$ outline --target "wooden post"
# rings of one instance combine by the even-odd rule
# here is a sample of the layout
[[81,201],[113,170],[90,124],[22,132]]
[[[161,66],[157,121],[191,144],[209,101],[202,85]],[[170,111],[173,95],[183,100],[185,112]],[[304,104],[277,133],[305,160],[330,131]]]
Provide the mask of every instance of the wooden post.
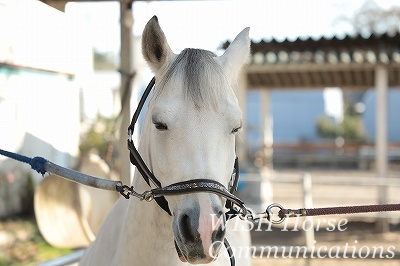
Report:
[[[129,93],[124,92],[129,78],[128,75],[133,73],[133,37],[132,28],[133,24],[132,11],[132,2],[128,3],[125,1],[120,1],[120,31],[121,37],[120,60],[121,82],[120,92],[121,98],[124,94],[129,98],[122,111],[122,119],[120,131],[119,144],[120,177],[122,182],[125,184],[130,184],[132,179],[131,174],[131,165],[129,159],[129,152],[127,148],[127,129],[129,125],[131,117],[130,116],[130,105],[131,87],[129,87]],[[121,99],[121,107],[123,100],[125,99]]]
[[261,168],[261,174],[262,178],[260,186],[261,190],[260,193],[261,205],[265,206],[273,202],[273,188],[271,180],[271,177],[273,169],[272,159],[273,153],[272,147],[273,141],[273,136],[270,105],[269,90],[265,87],[261,92],[261,108],[260,112],[262,129],[263,151],[263,162]]
[[242,110],[242,114],[243,126],[239,135],[236,139],[236,152],[238,157],[240,161],[241,167],[244,166],[245,168],[248,164],[247,155],[247,149],[246,145],[247,141],[246,121],[247,95],[247,74],[244,68],[241,73],[237,87],[235,89],[235,93],[238,100],[239,106]]
[[[376,116],[375,120],[376,134],[375,143],[376,153],[375,151],[376,171],[377,177],[383,179],[387,177],[388,167],[388,161],[387,152],[388,148],[387,131],[388,126],[387,115],[387,107],[388,76],[388,70],[386,66],[382,64],[378,64],[375,69],[375,79],[376,101]],[[379,186],[379,204],[383,204],[387,203],[387,186]],[[388,221],[385,219],[378,219],[378,230],[382,232],[388,231],[389,229]]]
[[[302,178],[303,184],[302,182],[303,188],[303,199],[304,207],[307,208],[313,208],[312,189],[312,179],[310,173],[304,173]],[[314,233],[313,218],[311,217],[305,217],[303,223],[307,223],[309,220],[311,224],[310,228],[307,227],[308,230],[304,231],[307,249],[310,250],[315,246],[314,240],[315,238]]]

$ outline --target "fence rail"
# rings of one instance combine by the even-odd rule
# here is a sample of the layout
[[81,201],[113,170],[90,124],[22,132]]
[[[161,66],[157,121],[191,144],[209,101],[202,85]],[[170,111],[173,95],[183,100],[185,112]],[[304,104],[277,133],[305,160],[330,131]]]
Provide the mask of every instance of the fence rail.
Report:
[[38,266],[67,266],[78,265],[78,263],[83,255],[85,251],[85,249],[80,249],[71,253],[42,263],[37,265]]
[[[323,178],[314,178],[312,181],[313,184],[320,185],[333,185],[356,186],[400,186],[400,178],[391,178],[363,177],[333,176],[324,175]],[[257,182],[261,180],[269,181],[275,183],[282,183],[299,184],[302,182],[304,175],[308,175],[312,176],[312,174],[308,172],[304,172],[303,174],[280,174],[268,176],[264,176],[259,174],[241,174],[240,179],[241,182]]]
[[[371,193],[374,186],[379,192],[392,190],[394,203],[400,202],[400,194],[393,192],[394,188],[400,187],[400,178],[386,177],[373,177],[351,176],[318,175],[307,172],[294,174],[280,173],[274,173],[266,175],[249,173],[245,174],[241,174],[240,182],[250,182],[268,183],[270,187],[279,184],[298,185],[299,187],[295,194],[288,195],[289,201],[296,197],[298,200],[293,204],[307,208],[313,208],[310,204],[316,198],[318,198],[317,205],[322,206],[328,204],[332,207],[332,204],[341,204],[346,198],[351,205],[362,205],[366,204],[370,205],[387,203],[380,198],[380,193]],[[322,187],[328,187],[331,186],[337,186],[336,188],[358,187],[348,194],[340,196],[340,191],[333,191]],[[276,193],[275,188],[271,189],[274,196],[272,201],[277,202],[276,198],[285,199],[286,195],[281,190]],[[388,216],[388,214],[382,213],[377,214],[372,214],[374,218],[375,216],[383,217]],[[268,205],[273,202],[263,202],[262,205]],[[335,197],[341,203],[335,202]],[[365,190],[364,194],[359,192]],[[260,195],[264,192],[260,190]],[[241,199],[246,202],[246,198]],[[262,208],[266,206],[258,206]],[[283,206],[286,207],[293,207],[291,206]],[[385,200],[387,200],[386,193]]]
[[[241,182],[269,182],[272,184],[296,184],[300,187],[298,193],[301,197],[301,199],[292,194],[287,195],[291,198],[295,197],[300,202],[296,202],[297,205],[302,205],[301,208],[313,208],[313,190],[315,190],[315,186],[328,186],[351,187],[357,187],[363,189],[370,189],[375,187],[379,190],[395,187],[400,187],[400,178],[389,178],[350,176],[332,176],[326,175],[312,178],[312,174],[308,172],[305,172],[301,174],[271,174],[267,175],[253,174],[241,174]],[[307,250],[311,250],[314,246],[314,228],[313,227],[309,230],[305,231],[304,236]],[[367,217],[391,218],[396,215],[392,213],[370,213],[368,214],[357,214],[357,217]],[[375,204],[377,199],[375,195],[372,194],[362,195],[366,198],[371,197],[370,204]],[[323,198],[329,197],[333,193],[329,194],[322,193]],[[354,196],[349,194],[341,195],[342,199],[347,197]],[[400,259],[400,252],[396,252],[395,259]],[[335,207],[336,203],[328,203],[329,207]],[[323,204],[319,201],[319,205],[324,205],[328,202],[325,200]],[[311,217],[306,217],[303,219],[314,219]],[[282,198],[282,194],[277,196]],[[356,217],[352,213],[351,217]],[[359,204],[350,204],[354,206]],[[246,202],[246,198],[242,199]],[[276,197],[273,197],[275,202]],[[283,206],[286,207],[293,207],[291,206]],[[271,191],[275,194],[274,190]],[[378,195],[378,201],[380,200]]]

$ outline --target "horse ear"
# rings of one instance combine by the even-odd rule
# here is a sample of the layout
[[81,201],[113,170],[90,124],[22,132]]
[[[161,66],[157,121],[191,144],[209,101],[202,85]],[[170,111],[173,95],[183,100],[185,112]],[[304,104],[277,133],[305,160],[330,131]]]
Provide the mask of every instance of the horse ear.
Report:
[[228,81],[232,84],[237,83],[238,77],[241,69],[243,65],[247,62],[250,52],[250,45],[249,32],[250,28],[248,27],[240,32],[226,50],[224,54],[218,58],[228,78]]
[[158,22],[158,18],[154,15],[147,23],[143,32],[142,39],[142,53],[145,59],[149,65],[153,72],[156,72],[169,63],[172,59],[174,55],[170,47],[167,42],[165,35],[160,26]]

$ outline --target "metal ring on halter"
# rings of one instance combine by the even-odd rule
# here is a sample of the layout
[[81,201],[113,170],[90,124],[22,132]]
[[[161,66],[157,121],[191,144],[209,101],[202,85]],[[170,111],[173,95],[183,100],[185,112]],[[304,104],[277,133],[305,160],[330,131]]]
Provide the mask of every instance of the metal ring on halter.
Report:
[[154,198],[154,196],[151,191],[145,191],[142,195],[142,199],[140,200],[144,200],[148,202],[152,201]]
[[284,209],[283,206],[277,203],[273,203],[268,206],[266,210],[267,216],[268,221],[274,224],[278,224],[282,223],[285,219],[287,217],[280,217],[280,219],[279,220],[275,220],[273,219],[274,213],[272,210],[274,208],[279,208],[279,210],[283,210]]

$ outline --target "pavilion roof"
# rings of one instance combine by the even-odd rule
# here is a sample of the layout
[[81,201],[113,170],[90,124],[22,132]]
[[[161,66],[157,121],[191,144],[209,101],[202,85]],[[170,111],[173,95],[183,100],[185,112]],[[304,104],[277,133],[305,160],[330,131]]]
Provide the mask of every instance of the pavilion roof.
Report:
[[[374,86],[374,69],[377,64],[382,64],[388,67],[389,86],[400,86],[400,31],[395,33],[373,34],[368,36],[352,35],[312,38],[298,38],[294,40],[286,39],[282,41],[274,39],[255,41],[251,41],[251,55],[250,64],[246,67],[248,88],[313,88],[336,87],[355,89],[366,89]],[[230,42],[225,42],[221,48],[227,48]]]

